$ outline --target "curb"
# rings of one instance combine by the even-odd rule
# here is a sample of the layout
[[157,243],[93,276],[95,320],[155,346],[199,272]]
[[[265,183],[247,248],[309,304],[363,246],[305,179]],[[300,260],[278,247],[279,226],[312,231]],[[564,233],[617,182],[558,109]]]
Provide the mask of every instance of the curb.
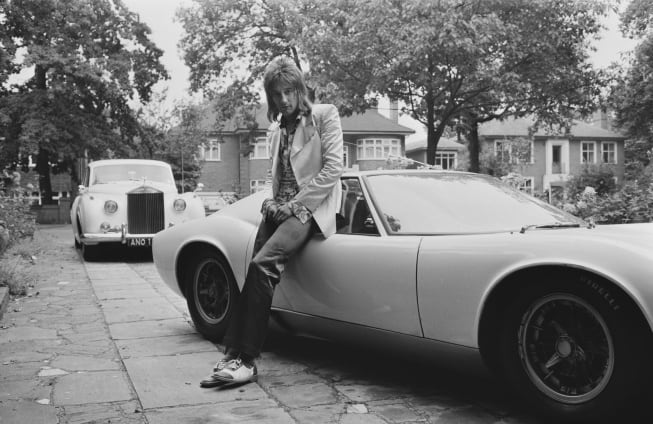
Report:
[[10,300],[9,289],[8,287],[0,287],[0,320],[1,320],[6,310]]

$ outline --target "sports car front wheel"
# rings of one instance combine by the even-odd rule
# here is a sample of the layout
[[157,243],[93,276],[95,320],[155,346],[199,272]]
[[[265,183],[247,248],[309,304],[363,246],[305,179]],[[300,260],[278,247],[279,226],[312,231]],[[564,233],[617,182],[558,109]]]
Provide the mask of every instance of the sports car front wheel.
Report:
[[601,281],[576,277],[572,280],[530,287],[521,292],[506,314],[501,337],[503,368],[509,381],[528,402],[549,414],[564,419],[579,420],[603,418],[627,406],[641,397],[650,372],[649,359],[651,334],[623,294]]
[[226,260],[216,253],[205,253],[196,258],[188,268],[185,275],[187,304],[194,324],[199,333],[211,341],[220,342],[224,335],[238,296],[238,288],[230,268]]

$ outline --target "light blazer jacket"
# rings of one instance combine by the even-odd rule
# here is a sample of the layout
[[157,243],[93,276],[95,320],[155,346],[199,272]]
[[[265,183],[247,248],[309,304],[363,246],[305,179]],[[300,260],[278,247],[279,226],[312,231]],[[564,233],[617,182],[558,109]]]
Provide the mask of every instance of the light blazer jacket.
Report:
[[[317,104],[312,106],[311,114],[302,117],[296,129],[292,143],[290,161],[300,190],[294,199],[309,209],[325,238],[335,233],[336,229],[335,217],[340,208],[341,198],[341,190],[340,177],[343,171],[343,139],[340,119],[336,106],[328,104]],[[277,194],[279,186],[279,150],[281,131],[278,121],[270,126],[268,135],[271,148],[272,162],[271,171],[273,197]]]

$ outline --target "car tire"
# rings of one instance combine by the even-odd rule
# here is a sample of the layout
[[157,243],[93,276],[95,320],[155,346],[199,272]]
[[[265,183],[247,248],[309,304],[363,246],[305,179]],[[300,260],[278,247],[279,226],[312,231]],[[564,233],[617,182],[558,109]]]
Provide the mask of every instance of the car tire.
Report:
[[507,309],[500,336],[502,368],[509,385],[531,406],[552,417],[567,421],[601,421],[621,411],[630,410],[647,391],[650,375],[651,331],[630,300],[621,292],[598,278],[577,274],[567,275],[552,275],[540,284],[534,284],[521,290]]
[[214,342],[220,342],[224,336],[229,320],[232,316],[239,293],[231,268],[225,259],[217,253],[205,253],[196,258],[188,269],[185,278],[187,303],[191,317],[196,328],[205,338]]
[[98,260],[100,256],[100,252],[101,246],[97,245],[90,245],[83,243],[81,244],[82,256],[85,261],[90,262]]

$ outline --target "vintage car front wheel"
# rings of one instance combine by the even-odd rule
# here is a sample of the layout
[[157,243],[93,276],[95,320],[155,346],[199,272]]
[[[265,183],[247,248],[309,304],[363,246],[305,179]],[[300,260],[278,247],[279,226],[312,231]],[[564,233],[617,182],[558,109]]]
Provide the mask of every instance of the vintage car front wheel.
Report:
[[571,277],[556,276],[551,283],[531,286],[522,290],[507,311],[501,335],[503,370],[508,381],[527,402],[549,415],[566,420],[600,420],[634,405],[646,391],[650,371],[651,333],[631,302],[621,292],[602,281],[587,277]]
[[239,292],[231,270],[226,260],[220,255],[216,253],[204,253],[195,259],[186,272],[186,298],[191,317],[198,332],[211,341],[220,342],[225,334],[228,323],[234,309]]

